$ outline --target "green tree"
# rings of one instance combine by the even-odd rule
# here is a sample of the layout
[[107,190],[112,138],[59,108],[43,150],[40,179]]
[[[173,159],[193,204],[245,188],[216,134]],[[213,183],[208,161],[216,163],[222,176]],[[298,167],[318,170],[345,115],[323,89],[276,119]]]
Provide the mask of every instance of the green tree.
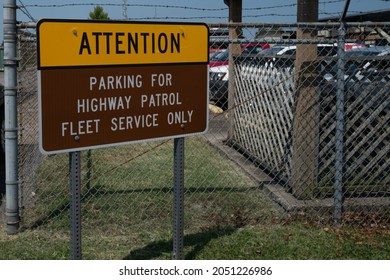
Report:
[[104,12],[103,7],[99,6],[96,6],[94,9],[94,11],[89,13],[89,19],[96,20],[110,20],[107,13]]

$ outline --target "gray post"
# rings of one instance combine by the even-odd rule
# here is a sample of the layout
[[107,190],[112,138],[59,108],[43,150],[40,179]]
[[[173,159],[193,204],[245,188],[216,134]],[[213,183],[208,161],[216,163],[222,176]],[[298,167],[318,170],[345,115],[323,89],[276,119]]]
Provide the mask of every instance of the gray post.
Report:
[[[234,132],[234,118],[235,110],[234,110],[236,95],[235,85],[234,56],[241,54],[241,45],[237,43],[230,43],[228,49],[229,47],[229,62],[228,73],[229,77],[228,84],[228,107],[229,113],[228,117],[229,121],[228,140],[232,139]],[[229,7],[229,23],[242,23],[242,0],[224,0],[225,4]],[[241,37],[242,33],[242,29],[237,26],[229,27],[229,39],[237,39]]]
[[[312,199],[316,188],[318,184],[318,175],[319,155],[318,151],[319,141],[319,124],[318,117],[319,113],[318,92],[317,84],[318,70],[317,44],[298,44],[296,48],[295,73],[295,90],[294,94],[295,104],[293,120],[292,151],[290,184],[293,195],[297,198],[303,200]],[[297,40],[312,40],[317,39],[317,33],[305,27],[307,22],[313,23],[318,21],[318,0],[297,0],[297,17],[298,27],[296,33]]]
[[70,181],[70,189],[71,193],[70,202],[71,200],[70,209],[70,222],[71,256],[72,260],[82,260],[81,233],[81,177],[80,156],[80,152],[70,152],[69,155]]
[[339,30],[338,39],[338,53],[337,68],[337,85],[336,108],[336,126],[335,143],[336,147],[335,170],[335,181],[334,204],[334,219],[335,225],[339,226],[341,224],[343,208],[343,201],[344,199],[343,194],[344,184],[343,180],[344,174],[343,175],[344,155],[344,133],[345,127],[344,120],[344,106],[345,84],[345,46],[346,24],[343,22],[341,22]]
[[19,186],[18,177],[18,140],[17,117],[17,49],[16,44],[17,38],[16,15],[16,0],[4,0],[3,5],[4,61],[4,127],[5,149],[5,168],[6,202],[7,234],[15,234],[18,232],[20,223],[19,210],[18,190]]
[[180,138],[175,138],[174,141],[174,202],[173,233],[173,254],[172,258],[175,260],[184,260],[184,138],[182,137]]

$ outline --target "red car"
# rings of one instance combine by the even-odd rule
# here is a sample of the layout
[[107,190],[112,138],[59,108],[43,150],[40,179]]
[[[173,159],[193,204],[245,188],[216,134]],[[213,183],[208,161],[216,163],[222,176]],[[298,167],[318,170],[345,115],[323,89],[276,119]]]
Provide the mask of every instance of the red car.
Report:
[[[270,48],[270,45],[265,43],[245,43],[247,44],[242,44],[242,54],[255,54],[259,53],[263,50]],[[228,65],[228,60],[229,56],[228,49],[225,49],[217,55],[211,57],[209,63],[210,67],[220,66],[224,65]]]
[[364,44],[360,43],[345,43],[345,49],[346,51],[357,48],[365,48],[368,47]]

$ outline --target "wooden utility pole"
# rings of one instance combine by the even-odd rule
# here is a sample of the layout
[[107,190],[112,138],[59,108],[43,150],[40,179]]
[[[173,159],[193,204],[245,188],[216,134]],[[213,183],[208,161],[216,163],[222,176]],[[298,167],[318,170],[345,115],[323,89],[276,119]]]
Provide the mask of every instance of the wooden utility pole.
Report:
[[[313,44],[306,44],[304,45],[297,45],[297,49],[295,66],[296,72],[296,92],[295,101],[296,107],[293,126],[293,142],[291,182],[292,190],[296,197],[303,199],[311,198],[313,191],[317,184],[318,170],[318,139],[319,135],[318,130],[319,106],[317,102],[316,89],[317,69],[316,65],[317,57],[317,45]],[[312,22],[318,22],[318,0],[298,0],[297,17],[297,23]],[[317,31],[311,28],[297,28],[297,39],[315,39],[317,35]]]
[[[228,71],[229,75],[228,94],[229,121],[230,124],[228,134],[228,139],[231,139],[233,131],[234,125],[233,123],[234,119],[234,110],[232,109],[234,106],[235,91],[234,74],[234,56],[241,54],[241,44],[233,43],[229,43],[229,67]],[[242,23],[242,0],[224,0],[224,2],[229,8],[229,23]],[[242,29],[238,27],[229,27],[229,39],[239,39],[242,35]]]

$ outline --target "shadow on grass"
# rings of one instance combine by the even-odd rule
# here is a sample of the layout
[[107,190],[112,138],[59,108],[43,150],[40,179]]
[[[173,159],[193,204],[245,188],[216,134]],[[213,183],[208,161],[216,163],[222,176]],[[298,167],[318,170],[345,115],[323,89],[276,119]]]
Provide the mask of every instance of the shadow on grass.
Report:
[[[227,228],[210,230],[203,232],[188,235],[184,236],[184,252],[186,247],[193,247],[191,251],[187,252],[185,255],[185,259],[189,260],[193,260],[210,241],[224,236],[230,235],[237,231],[238,227],[229,227]],[[163,240],[161,241],[153,242],[142,248],[137,249],[130,252],[123,260],[146,260],[155,259],[160,257],[164,255],[171,254],[173,247],[173,241],[171,240],[167,241]]]
[[[128,196],[134,193],[172,193],[173,196],[173,188],[161,187],[163,188],[142,188],[126,190],[107,190],[108,187],[103,185],[99,185],[87,189],[81,199],[82,203],[89,200],[91,198],[100,198],[106,196],[118,195],[123,196]],[[219,192],[230,193],[245,193],[249,191],[258,190],[259,188],[255,186],[250,186],[246,187],[221,187],[199,188],[195,188],[191,187],[185,189],[185,194],[200,193],[215,193]],[[30,226],[26,227],[30,229],[35,229],[41,226],[48,224],[53,219],[69,211],[70,205],[70,200],[68,201],[63,201],[54,209],[50,211],[50,213],[43,215],[34,222]]]
[[34,223],[27,227],[21,229],[21,231],[23,231],[27,229],[36,229],[49,223],[50,223],[51,220],[58,217],[68,211],[69,211],[70,207],[70,202],[65,202],[56,209],[51,212],[50,214],[43,216],[35,221]]

